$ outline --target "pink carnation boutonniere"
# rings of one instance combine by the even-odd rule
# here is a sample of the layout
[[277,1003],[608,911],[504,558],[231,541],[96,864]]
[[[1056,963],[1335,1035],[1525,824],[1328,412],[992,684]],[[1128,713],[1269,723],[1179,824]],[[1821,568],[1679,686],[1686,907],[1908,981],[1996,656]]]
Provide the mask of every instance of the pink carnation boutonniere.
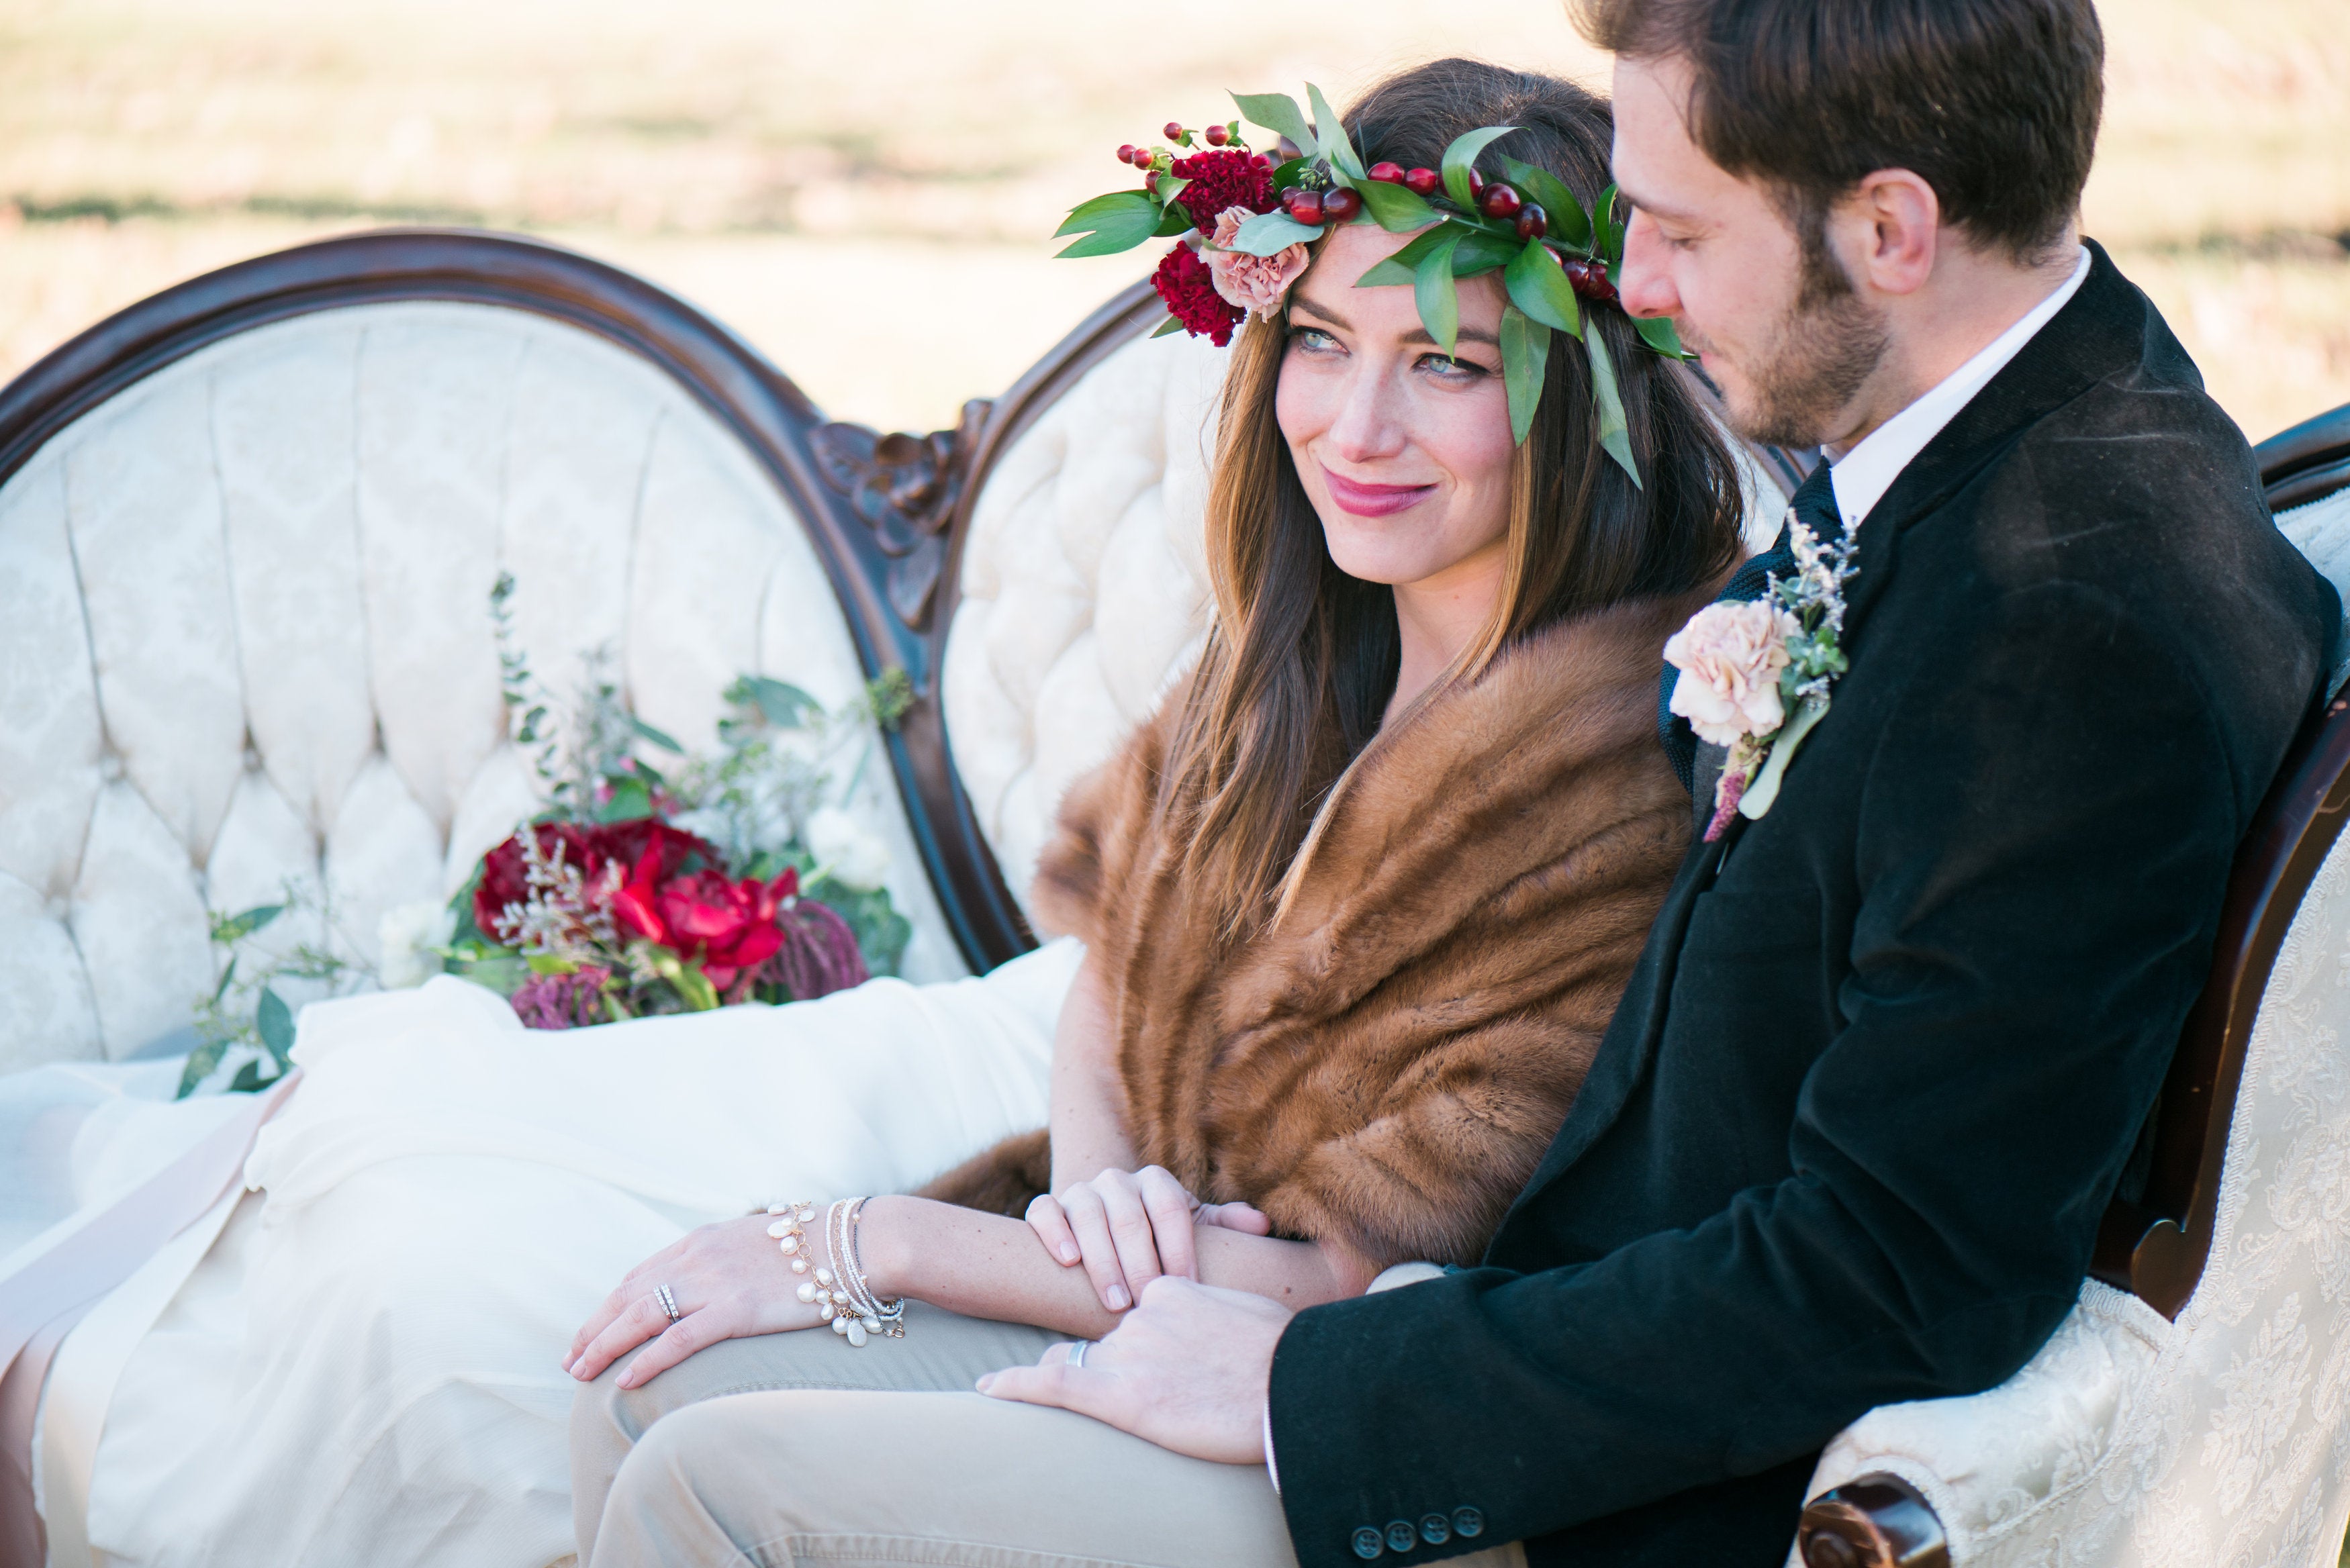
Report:
[[1849,666],[1839,643],[1845,611],[1843,584],[1854,575],[1849,538],[1823,546],[1806,524],[1794,521],[1789,532],[1797,569],[1791,578],[1769,577],[1763,597],[1752,602],[1720,601],[1702,609],[1664,645],[1664,659],[1680,672],[1669,704],[1670,711],[1688,720],[1698,739],[1729,749],[1716,786],[1713,814],[1702,838],[1718,841],[1735,815],[1759,820],[1770,808],[1795,749],[1827,710],[1832,684]]

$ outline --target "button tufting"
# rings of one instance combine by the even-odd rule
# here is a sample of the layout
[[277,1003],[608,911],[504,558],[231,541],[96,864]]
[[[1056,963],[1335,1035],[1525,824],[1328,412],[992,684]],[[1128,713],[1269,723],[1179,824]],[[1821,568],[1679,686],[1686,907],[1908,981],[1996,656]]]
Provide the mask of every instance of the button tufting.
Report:
[[1444,1514],[1432,1512],[1419,1520],[1419,1529],[1421,1538],[1430,1545],[1440,1545],[1450,1539],[1451,1532],[1450,1522]]
[[119,754],[109,751],[102,755],[99,765],[101,779],[108,784],[119,783],[124,775],[124,765]]
[[1452,1526],[1454,1532],[1464,1538],[1473,1538],[1482,1533],[1485,1527],[1484,1517],[1480,1510],[1471,1506],[1464,1506],[1453,1511]]
[[1353,1534],[1351,1543],[1357,1556],[1366,1561],[1376,1559],[1384,1553],[1384,1541],[1380,1532],[1376,1528],[1367,1525],[1357,1528]]
[[1386,1542],[1389,1549],[1399,1552],[1409,1552],[1417,1545],[1417,1533],[1413,1525],[1407,1521],[1398,1520],[1390,1522],[1386,1529]]

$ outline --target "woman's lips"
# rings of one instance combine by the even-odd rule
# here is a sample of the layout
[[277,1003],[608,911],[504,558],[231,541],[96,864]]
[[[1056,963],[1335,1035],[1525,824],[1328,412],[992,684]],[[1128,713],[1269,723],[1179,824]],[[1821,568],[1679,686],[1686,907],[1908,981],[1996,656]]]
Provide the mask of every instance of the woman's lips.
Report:
[[1367,517],[1385,516],[1409,508],[1432,493],[1436,487],[1433,483],[1412,485],[1375,484],[1351,480],[1333,472],[1325,466],[1322,472],[1335,504],[1351,514]]

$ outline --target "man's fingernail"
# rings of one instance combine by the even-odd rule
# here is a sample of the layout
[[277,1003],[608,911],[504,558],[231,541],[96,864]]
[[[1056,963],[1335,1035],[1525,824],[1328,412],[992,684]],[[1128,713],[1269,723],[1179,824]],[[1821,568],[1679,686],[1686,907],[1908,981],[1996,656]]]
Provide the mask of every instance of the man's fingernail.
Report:
[[976,1390],[983,1394],[989,1393],[995,1379],[995,1374],[991,1373],[981,1376],[975,1384]]
[[1059,1255],[1065,1264],[1074,1265],[1081,1261],[1081,1252],[1074,1243],[1063,1243],[1059,1249]]
[[1119,1285],[1113,1285],[1107,1293],[1107,1303],[1112,1311],[1125,1311],[1131,1303],[1131,1299],[1126,1289]]

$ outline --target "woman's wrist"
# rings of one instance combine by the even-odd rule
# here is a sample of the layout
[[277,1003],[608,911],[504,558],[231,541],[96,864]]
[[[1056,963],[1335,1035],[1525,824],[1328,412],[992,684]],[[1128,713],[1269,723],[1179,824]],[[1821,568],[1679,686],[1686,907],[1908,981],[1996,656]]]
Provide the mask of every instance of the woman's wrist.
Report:
[[927,1199],[898,1195],[879,1195],[866,1200],[859,1220],[857,1246],[867,1282],[875,1295],[886,1300],[911,1295],[919,1298],[921,1293],[913,1276],[920,1250],[915,1242],[922,1210],[931,1206]]

